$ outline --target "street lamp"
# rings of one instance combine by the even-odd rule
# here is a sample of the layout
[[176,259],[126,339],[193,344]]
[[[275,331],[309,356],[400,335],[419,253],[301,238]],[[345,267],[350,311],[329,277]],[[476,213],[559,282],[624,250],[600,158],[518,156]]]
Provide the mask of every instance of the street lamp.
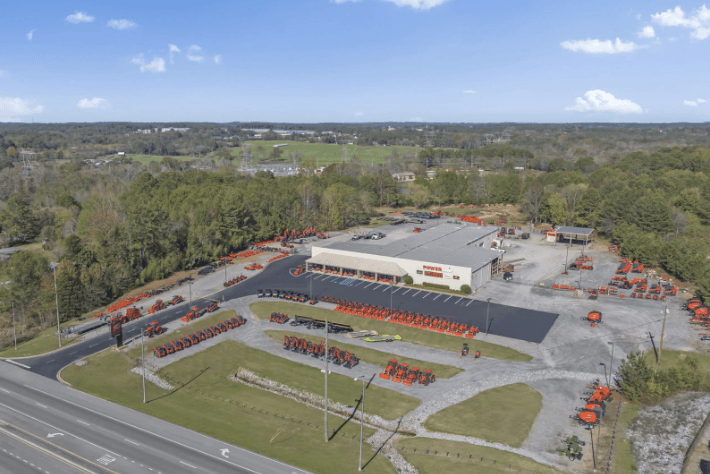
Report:
[[615,346],[613,342],[608,342],[606,343],[612,345],[612,349],[610,362],[609,373],[609,385],[611,384],[611,380],[613,372],[612,370],[613,364],[613,360],[614,348]]
[[604,366],[605,375],[605,379],[607,382],[607,387],[609,384],[609,379],[607,375],[607,368],[605,363],[601,362],[600,361],[599,365]]
[[366,377],[365,375],[354,378],[355,382],[359,379],[363,380],[362,381],[362,388],[361,411],[361,425],[360,440],[359,463],[358,471],[362,471],[362,449],[363,441],[364,419],[365,414],[364,409],[365,393]]
[[325,408],[324,413],[325,441],[328,442],[329,440],[328,425],[328,364],[329,354],[328,333],[329,333],[327,312],[326,310],[325,319],[325,333],[326,331],[325,340]]
[[144,354],[144,340],[145,330],[142,330],[141,335],[141,344],[142,348],[141,353],[142,377],[143,391],[143,402],[145,405],[146,401],[146,392],[145,377]]
[[493,299],[489,297],[488,299],[487,297],[487,304],[486,323],[485,334],[488,335],[489,319],[489,314],[490,300]]
[[54,276],[55,296],[56,305],[57,321],[58,332],[59,344],[60,349],[61,347],[61,334],[60,323],[58,303],[58,294],[57,287],[56,270],[58,263],[56,262],[51,262],[50,267],[53,271]]

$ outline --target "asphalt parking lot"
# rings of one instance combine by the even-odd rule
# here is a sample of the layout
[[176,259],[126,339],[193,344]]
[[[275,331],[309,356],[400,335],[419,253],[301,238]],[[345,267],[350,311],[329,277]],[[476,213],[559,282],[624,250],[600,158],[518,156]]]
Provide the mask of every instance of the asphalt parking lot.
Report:
[[[422,313],[451,319],[453,321],[477,326],[484,333],[486,325],[486,313],[488,309],[488,332],[492,334],[538,343],[542,342],[557,318],[559,314],[532,310],[496,303],[488,303],[484,300],[398,286],[316,273],[306,273],[296,276],[281,272],[275,272],[270,275],[270,285],[263,288],[300,292],[320,298],[326,296],[387,307],[391,305],[393,309]],[[289,259],[292,268],[304,262],[307,257],[294,257]]]

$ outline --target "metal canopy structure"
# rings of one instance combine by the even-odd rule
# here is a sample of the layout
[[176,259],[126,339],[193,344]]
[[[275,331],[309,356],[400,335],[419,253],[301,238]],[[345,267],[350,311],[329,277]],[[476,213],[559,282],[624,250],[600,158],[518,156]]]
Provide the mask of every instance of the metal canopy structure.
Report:
[[591,228],[586,228],[567,226],[559,226],[555,228],[556,237],[558,238],[561,236],[565,239],[570,241],[570,244],[574,240],[584,242],[585,247],[592,239],[591,237],[595,229]]
[[345,269],[355,270],[399,277],[407,276],[407,272],[394,262],[387,262],[361,257],[355,257],[329,253],[321,253],[305,261],[309,265],[322,265]]

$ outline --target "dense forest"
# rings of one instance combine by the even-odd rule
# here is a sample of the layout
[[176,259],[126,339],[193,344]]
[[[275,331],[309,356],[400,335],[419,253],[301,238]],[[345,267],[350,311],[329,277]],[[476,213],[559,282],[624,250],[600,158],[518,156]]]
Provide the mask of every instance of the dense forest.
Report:
[[[452,204],[515,204],[531,222],[591,226],[619,245],[622,254],[659,266],[679,280],[697,283],[701,297],[710,299],[710,236],[709,149],[699,146],[673,147],[634,152],[602,160],[592,156],[551,159],[508,143],[457,149],[424,147],[416,155],[420,170],[435,170],[433,180],[420,173],[414,183],[399,185],[391,178],[389,164],[405,159],[394,151],[387,163],[367,166],[358,163],[332,164],[320,175],[306,173],[278,178],[267,172],[244,176],[231,162],[206,170],[116,161],[112,167],[97,167],[80,159],[38,160],[29,176],[21,166],[6,166],[0,173],[0,235],[6,245],[23,245],[37,250],[19,252],[0,264],[0,274],[7,283],[0,288],[0,302],[14,302],[22,324],[22,337],[29,337],[48,325],[55,309],[53,276],[49,269],[49,261],[58,261],[57,276],[60,316],[64,321],[115,300],[129,290],[177,271],[193,269],[255,241],[267,239],[287,228],[315,227],[334,231],[369,222],[381,206],[414,206],[422,208]],[[446,171],[445,162],[453,156],[463,160],[500,160],[505,163],[488,173]],[[8,343],[7,330],[11,323],[8,304],[3,303],[0,319],[0,348]],[[7,159],[21,140],[4,128],[2,141]],[[126,130],[123,124],[106,124],[106,130]],[[45,133],[78,136],[78,130]],[[101,142],[100,132],[89,139]]]

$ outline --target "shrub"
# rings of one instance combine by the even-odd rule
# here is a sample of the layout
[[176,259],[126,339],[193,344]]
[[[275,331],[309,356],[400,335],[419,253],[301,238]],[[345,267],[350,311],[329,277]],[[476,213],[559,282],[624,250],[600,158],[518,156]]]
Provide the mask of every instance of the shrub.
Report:
[[424,282],[422,285],[423,287],[441,289],[446,290],[450,290],[450,287],[447,285],[430,283]]
[[404,280],[405,284],[409,285],[413,284],[413,278],[411,276],[407,275],[404,278]]
[[460,289],[462,293],[470,294],[471,292],[471,288],[469,285],[463,284]]

